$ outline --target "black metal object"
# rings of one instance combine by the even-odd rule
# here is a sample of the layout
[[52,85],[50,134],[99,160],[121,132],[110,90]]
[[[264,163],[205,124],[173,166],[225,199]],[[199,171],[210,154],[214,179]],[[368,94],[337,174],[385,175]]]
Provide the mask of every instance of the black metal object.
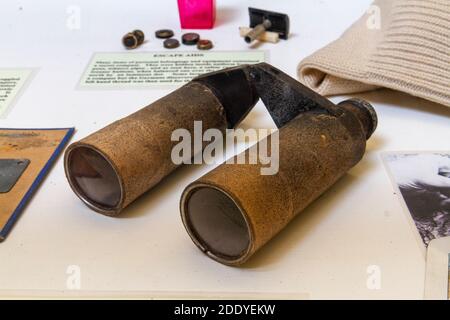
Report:
[[8,193],[12,189],[19,179],[28,166],[31,160],[25,159],[0,159],[0,193]]
[[225,110],[228,126],[228,128],[234,128],[237,124],[241,122],[254,106],[259,98],[258,94],[249,75],[250,66],[248,64],[243,66],[229,68],[215,72],[205,74],[195,78],[191,81],[195,82],[199,82],[211,89],[215,96],[218,98]]
[[259,9],[249,7],[250,27],[254,29],[248,33],[245,37],[245,41],[249,43],[257,39],[259,35],[266,31],[269,31],[278,33],[280,38],[285,40],[288,38],[290,25],[289,18],[287,14],[280,13]]
[[[206,74],[193,79],[194,82],[200,82],[210,88],[220,101],[225,110],[229,128],[233,128],[242,121],[260,98],[264,103],[276,125],[280,128],[301,113],[308,111],[338,116],[343,110],[337,107],[329,100],[305,86],[281,71],[267,63],[260,63],[252,65],[245,65]],[[365,112],[369,113],[370,118],[377,120],[373,109],[366,101],[352,99],[351,103],[356,104]],[[376,122],[372,124],[373,131],[376,127]]]
[[278,128],[283,126],[302,112],[313,110],[320,113],[328,113],[332,115],[334,104],[327,99],[311,90],[281,71],[266,63],[262,63],[255,65],[249,66],[249,75],[256,90]]

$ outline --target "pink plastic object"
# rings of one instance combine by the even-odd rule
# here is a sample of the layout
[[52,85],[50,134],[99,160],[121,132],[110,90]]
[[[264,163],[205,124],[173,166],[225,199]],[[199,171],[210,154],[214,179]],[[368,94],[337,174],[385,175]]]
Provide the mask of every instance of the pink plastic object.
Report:
[[178,0],[178,6],[181,24],[181,28],[186,29],[212,29],[215,21],[215,0]]

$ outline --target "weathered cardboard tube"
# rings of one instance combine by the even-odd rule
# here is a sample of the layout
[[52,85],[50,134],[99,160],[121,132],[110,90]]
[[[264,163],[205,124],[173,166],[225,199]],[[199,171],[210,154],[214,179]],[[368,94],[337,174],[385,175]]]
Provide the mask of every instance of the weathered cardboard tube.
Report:
[[[178,143],[176,135],[181,132],[195,136],[196,123],[201,125],[200,131],[214,128],[224,132],[226,128],[233,128],[242,120],[258,101],[259,97],[249,75],[249,66],[243,65],[198,76],[187,84],[166,96],[129,116],[113,123],[72,145],[66,150],[64,163],[66,176],[72,189],[83,202],[94,210],[107,215],[117,215],[128,205],[159,182],[181,164],[172,158],[173,147]],[[184,162],[203,150],[207,142],[191,145],[190,155],[182,155]]]
[[[279,171],[273,175],[261,175],[262,164],[223,164],[189,185],[184,191],[181,198],[180,207],[183,224],[195,244],[212,259],[224,264],[237,266],[242,264],[286,226],[292,219],[329,188],[351,168],[359,162],[365,151],[366,141],[375,129],[377,122],[376,114],[372,107],[365,102],[357,100],[348,100],[335,107],[334,114],[326,114],[313,111],[302,113],[289,122],[278,131],[279,139]],[[270,146],[273,135],[264,139],[244,152],[256,152],[255,148],[263,142]]]
[[[199,82],[191,82],[148,106],[125,118],[115,122],[79,141],[69,146],[65,154],[65,172],[71,187],[81,200],[87,205],[94,210],[107,215],[117,215],[135,199],[154,186],[178,166],[171,159],[171,150],[178,141],[171,141],[172,132],[177,129],[183,128],[193,134],[194,126],[194,121],[202,121],[203,129],[214,128],[225,130],[227,126],[227,120],[223,105],[209,87]],[[193,155],[200,150],[191,150]]]

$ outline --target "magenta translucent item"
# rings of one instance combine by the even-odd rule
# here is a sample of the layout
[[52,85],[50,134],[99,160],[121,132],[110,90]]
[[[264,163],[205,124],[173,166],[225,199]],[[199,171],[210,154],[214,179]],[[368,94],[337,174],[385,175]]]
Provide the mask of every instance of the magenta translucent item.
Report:
[[215,19],[215,0],[178,0],[178,6],[181,24],[181,28],[186,29],[209,29],[213,28]]

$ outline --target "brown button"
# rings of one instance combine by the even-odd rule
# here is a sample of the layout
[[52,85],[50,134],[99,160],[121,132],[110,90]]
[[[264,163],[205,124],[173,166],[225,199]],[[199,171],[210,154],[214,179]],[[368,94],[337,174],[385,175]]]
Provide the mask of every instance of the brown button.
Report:
[[132,33],[127,33],[127,34],[123,36],[122,41],[123,45],[127,48],[129,49],[133,49],[137,47],[138,45],[138,40],[136,36]]
[[170,38],[174,36],[174,32],[172,30],[168,29],[160,29],[162,30],[158,30],[155,32],[155,36],[158,38],[165,39]]
[[211,41],[210,40],[202,39],[197,42],[197,48],[201,50],[208,50],[214,47]]
[[143,31],[139,30],[135,30],[131,33],[137,38],[138,45],[140,45],[144,42],[145,38],[145,35]]
[[200,38],[199,34],[195,33],[184,33],[182,37],[182,43],[186,45],[196,45]]
[[178,40],[177,39],[169,38],[171,39],[166,39],[163,43],[164,47],[168,49],[173,49],[179,47],[180,44]]

